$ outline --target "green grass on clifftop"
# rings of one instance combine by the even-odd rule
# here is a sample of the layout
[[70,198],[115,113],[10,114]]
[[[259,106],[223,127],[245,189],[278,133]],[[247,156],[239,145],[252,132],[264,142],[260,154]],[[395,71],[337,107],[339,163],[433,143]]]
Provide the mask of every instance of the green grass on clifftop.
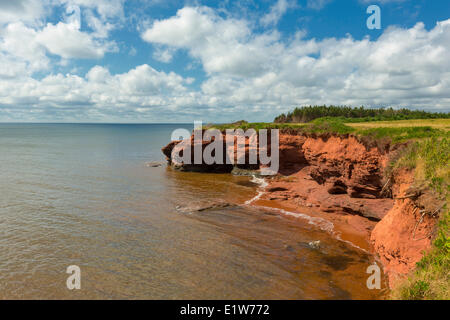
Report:
[[[399,121],[397,126],[396,120],[388,122],[390,126],[387,126],[385,121],[382,125],[377,126],[377,122],[370,122],[370,126],[365,123],[348,123],[349,118],[335,117],[325,117],[319,118],[307,123],[250,123],[243,121],[229,124],[213,125],[206,126],[209,128],[215,128],[220,130],[233,129],[244,129],[242,130],[254,129],[257,131],[261,129],[279,129],[282,131],[295,131],[299,133],[314,133],[319,134],[323,133],[350,134],[376,139],[387,139],[395,143],[411,140],[416,140],[434,137],[450,137],[450,119],[428,120],[415,120]],[[408,122],[412,123],[408,127]]]
[[318,118],[329,117],[337,117],[346,118],[348,122],[362,122],[375,121],[398,120],[427,119],[450,118],[450,113],[429,112],[422,110],[412,110],[404,108],[400,109],[386,108],[365,108],[364,106],[358,107],[323,105],[324,106],[305,106],[296,108],[292,111],[286,114],[282,114],[275,118],[274,122],[279,123],[289,123],[308,122]]
[[450,300],[450,234],[449,230],[450,224],[449,204],[450,196],[450,139],[433,137],[410,145],[403,155],[392,165],[396,168],[405,168],[414,169],[415,177],[414,185],[421,185],[424,187],[432,189],[436,194],[436,200],[443,204],[438,225],[437,234],[430,252],[423,257],[412,274],[391,293],[392,299],[406,299],[410,300],[425,299],[434,299]]

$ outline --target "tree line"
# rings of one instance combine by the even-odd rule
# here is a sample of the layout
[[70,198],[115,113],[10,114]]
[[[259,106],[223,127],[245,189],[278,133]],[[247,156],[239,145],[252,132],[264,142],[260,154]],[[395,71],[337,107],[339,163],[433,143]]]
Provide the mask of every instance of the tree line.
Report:
[[360,107],[336,106],[331,105],[329,106],[324,105],[322,106],[312,106],[296,107],[293,111],[277,116],[274,121],[276,123],[291,123],[308,122],[318,118],[329,117],[338,117],[350,119],[356,119],[364,121],[404,120],[417,119],[427,119],[450,118],[450,112],[429,112],[421,110],[412,110],[405,108],[400,109],[386,108],[366,108],[362,106]]

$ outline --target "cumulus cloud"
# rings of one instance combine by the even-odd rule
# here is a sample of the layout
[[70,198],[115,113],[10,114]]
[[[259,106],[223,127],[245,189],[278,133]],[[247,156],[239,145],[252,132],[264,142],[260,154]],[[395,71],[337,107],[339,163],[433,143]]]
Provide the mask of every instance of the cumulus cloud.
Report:
[[153,58],[158,61],[165,63],[168,63],[172,61],[174,50],[170,48],[164,48],[156,47],[153,53]]
[[80,31],[77,27],[72,24],[68,24],[60,22],[57,25],[49,24],[41,31],[37,35],[36,39],[38,43],[40,43],[51,53],[67,59],[73,58],[90,59],[101,58],[108,51],[113,51],[115,48],[113,42],[105,43],[95,40],[90,34]]
[[[210,73],[220,73],[243,76],[259,74],[269,67],[267,57],[273,54],[275,59],[279,46],[277,42],[280,36],[276,32],[253,36],[247,21],[221,18],[211,9],[205,7],[197,8],[186,7],[178,11],[176,16],[165,20],[156,21],[142,34],[142,38],[148,42],[160,45],[166,45],[171,47],[188,49],[192,57],[200,59],[206,72]],[[266,51],[260,51],[261,47]]]
[[281,18],[287,11],[290,8],[294,7],[295,5],[292,1],[292,3],[286,0],[279,0],[270,8],[270,12],[265,15],[261,18],[261,23],[266,26],[272,25],[276,25]]
[[301,33],[288,41],[282,41],[276,33],[253,33],[246,21],[222,18],[209,8],[187,8],[178,11],[175,17],[154,22],[142,35],[143,39],[152,43],[186,49],[195,58],[200,59],[205,70],[210,76],[202,85],[203,100],[221,107],[234,106],[271,107],[290,108],[294,105],[314,103],[332,103],[375,106],[382,105],[421,107],[426,108],[449,108],[450,54],[450,20],[441,22],[428,32],[421,22],[411,29],[389,28],[376,42],[367,38],[358,40],[348,37],[342,39],[304,40]]
[[37,33],[34,29],[26,27],[22,22],[9,23],[0,33],[0,59],[2,67],[0,70],[0,76],[15,77],[30,75],[34,72],[47,69],[49,66],[49,60],[44,49],[36,40]]
[[44,16],[46,11],[45,7],[48,2],[47,0],[0,0],[0,25],[4,23],[15,22],[19,21],[36,24]]
[[110,116],[122,112],[127,112],[131,110],[136,113],[151,110],[159,110],[166,111],[179,105],[178,99],[182,102],[186,97],[187,92],[185,85],[191,81],[171,72],[167,73],[156,70],[145,64],[136,67],[125,73],[113,75],[106,68],[99,66],[93,67],[84,77],[68,74],[49,75],[41,80],[36,80],[30,77],[11,81],[0,82],[0,107],[6,110],[15,109],[19,115],[23,109],[37,113],[69,111],[76,108],[81,116],[89,116],[89,113],[95,114],[99,120],[105,120],[105,116]]
[[96,11],[99,15],[102,20],[105,20],[109,18],[123,18],[124,12],[123,7],[125,0],[56,0],[60,5],[71,6],[77,6],[91,9]]
[[124,6],[125,0],[53,0],[67,8],[81,8],[82,12],[82,17],[93,31],[92,35],[98,38],[104,38],[108,37],[110,31],[116,28],[123,26],[125,20],[124,15]]
[[[307,39],[301,30],[288,39],[283,37],[275,30],[256,31],[249,21],[221,15],[211,8],[201,7],[185,7],[169,18],[153,21],[141,34],[142,39],[152,45],[154,58],[169,63],[176,50],[184,50],[194,59],[188,63],[199,63],[206,72],[206,79],[197,87],[191,86],[193,79],[183,77],[173,72],[158,71],[146,63],[123,73],[113,75],[106,67],[96,66],[84,76],[69,74],[51,74],[41,79],[33,79],[33,72],[49,68],[47,51],[65,58],[98,58],[111,49],[105,37],[82,31],[70,20],[38,27],[19,22],[8,24],[0,33],[0,62],[4,67],[0,71],[0,119],[27,117],[31,119],[57,118],[101,121],[115,119],[138,119],[152,121],[188,121],[202,118],[208,121],[225,121],[240,118],[265,121],[296,106],[307,104],[345,104],[352,105],[408,107],[449,111],[450,102],[450,20],[439,22],[428,31],[421,22],[410,28],[392,27],[385,29],[380,37],[375,40],[369,38],[355,39],[350,36],[342,38]],[[96,13],[97,20],[103,17]],[[101,9],[90,7],[96,12]]]
[[[120,5],[124,2],[117,0],[112,2],[110,8],[105,1],[71,0],[45,0],[41,1],[29,0],[22,0],[12,1],[0,0],[0,50],[0,61],[4,67],[0,71],[0,77],[24,77],[43,70],[51,71],[50,60],[48,53],[61,57],[61,64],[67,64],[67,59],[98,59],[103,57],[106,52],[118,50],[116,44],[112,41],[106,40],[108,31],[112,29],[111,24],[102,20],[104,17],[117,16],[121,15]],[[64,12],[60,22],[54,24],[50,23],[44,24],[46,14],[51,11],[50,6],[56,3],[63,6]],[[95,14],[90,11],[86,12],[87,23],[93,31],[81,31],[81,21],[82,13],[79,5],[90,10],[97,10]]]

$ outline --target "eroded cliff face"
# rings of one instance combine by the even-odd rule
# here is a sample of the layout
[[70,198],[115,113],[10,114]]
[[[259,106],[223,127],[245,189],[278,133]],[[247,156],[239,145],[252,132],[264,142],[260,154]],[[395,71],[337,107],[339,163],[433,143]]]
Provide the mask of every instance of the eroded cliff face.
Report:
[[[380,221],[392,206],[392,199],[385,198],[381,194],[383,187],[383,176],[382,169],[386,164],[388,157],[385,147],[381,149],[376,146],[369,146],[352,136],[338,136],[334,135],[320,136],[306,136],[296,137],[280,135],[280,173],[283,175],[273,178],[268,190],[270,199],[294,202],[299,206],[318,207],[322,212],[356,215],[362,216],[374,221]],[[283,174],[289,175],[292,179],[284,179]]]
[[[242,164],[238,164],[237,157],[238,157],[237,148],[237,137],[233,139],[235,143],[229,148],[234,148],[230,153],[234,155],[234,164],[228,164],[226,156],[230,151],[227,150],[226,135],[222,134],[221,138],[222,142],[222,157],[220,157],[221,163],[219,164],[214,163],[210,164],[205,163],[205,159],[201,158],[199,163],[195,158],[195,149],[199,147],[202,156],[207,147],[214,143],[215,139],[213,138],[209,141],[201,140],[199,141],[195,139],[194,135],[187,141],[176,140],[171,142],[166,146],[162,148],[162,151],[170,165],[174,168],[182,171],[205,172],[224,173],[231,172],[234,167],[251,170],[260,168],[259,158],[255,164],[250,164],[249,157],[250,152],[252,149],[255,153],[259,152],[259,146],[257,142],[256,147],[251,144],[248,137],[245,138],[244,147],[244,152],[245,158]],[[186,157],[190,160],[186,162],[174,157],[173,152],[175,152],[181,159],[186,151],[190,154]],[[214,157],[216,152],[211,152]],[[180,147],[183,142],[184,146]]]
[[340,137],[342,136],[331,136],[328,138],[316,137],[308,137],[302,146],[302,151],[310,169],[310,176],[320,184],[325,186],[329,194],[347,194],[353,198],[362,198],[373,199],[380,198],[380,194],[382,187],[382,169],[384,166],[387,158],[384,150],[380,150],[376,147],[370,147],[366,146],[356,138],[352,136]]
[[385,271],[389,278],[389,286],[394,287],[398,280],[415,268],[416,263],[420,261],[424,253],[430,249],[437,223],[438,217],[431,214],[438,209],[439,204],[428,190],[420,191],[414,188],[414,172],[406,170],[402,170],[393,176],[394,181],[392,187],[392,193],[395,200],[392,208],[380,222],[375,227],[371,235],[371,240],[375,251],[379,256]]
[[[378,145],[364,141],[351,135],[279,133],[279,174],[268,179],[269,184],[264,194],[258,201],[268,201],[293,210],[306,211],[318,214],[350,226],[353,231],[365,234],[365,239],[373,245],[373,249],[380,258],[392,286],[396,280],[411,271],[431,245],[431,240],[437,219],[422,215],[420,210],[424,207],[412,198],[402,198],[413,183],[413,173],[404,173],[396,175],[394,181],[390,181],[392,192],[385,192],[386,179],[383,174],[384,169],[389,161],[390,155],[396,151],[387,144]],[[189,166],[172,160],[171,152],[180,142],[176,140],[162,149],[170,164],[180,170],[208,172],[231,172],[234,165],[208,165],[204,163]],[[260,166],[259,161],[257,165],[238,165],[244,169],[256,169]],[[246,139],[245,154],[247,161],[251,147]],[[202,140],[202,150],[211,143]],[[191,137],[191,146],[193,151],[195,141]]]

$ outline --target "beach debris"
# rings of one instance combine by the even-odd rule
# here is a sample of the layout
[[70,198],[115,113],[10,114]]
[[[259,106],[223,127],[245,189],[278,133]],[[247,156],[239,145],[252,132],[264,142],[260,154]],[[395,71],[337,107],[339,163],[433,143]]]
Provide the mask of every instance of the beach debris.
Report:
[[231,172],[232,175],[239,176],[246,176],[261,177],[261,174],[259,170],[252,169],[248,169],[240,168],[236,166],[234,166]]
[[158,162],[154,161],[152,162],[148,162],[145,164],[147,168],[148,167],[160,167],[162,166],[162,162]]
[[208,210],[219,209],[231,207],[236,205],[231,203],[220,201],[216,201],[218,202],[211,202],[207,204],[198,205],[176,206],[176,210],[180,212],[185,213],[202,212]]
[[309,246],[314,249],[319,249],[320,247],[320,242],[321,244],[320,240],[316,240],[318,241],[312,241],[308,243]]

